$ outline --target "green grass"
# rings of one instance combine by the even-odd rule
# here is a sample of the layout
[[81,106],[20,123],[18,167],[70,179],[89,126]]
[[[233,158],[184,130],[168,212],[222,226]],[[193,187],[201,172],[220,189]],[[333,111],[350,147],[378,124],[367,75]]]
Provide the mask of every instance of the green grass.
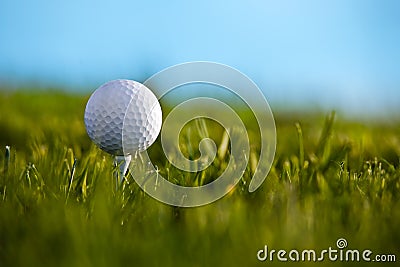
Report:
[[[243,178],[231,193],[213,204],[197,208],[175,208],[158,202],[145,194],[129,175],[123,190],[115,191],[113,158],[92,145],[84,130],[83,113],[87,98],[55,92],[15,92],[0,94],[0,266],[240,266],[277,265],[277,262],[257,262],[256,252],[266,244],[272,249],[322,249],[334,246],[339,237],[347,238],[349,248],[370,249],[377,253],[395,254],[400,261],[400,127],[398,123],[359,122],[349,121],[332,114],[314,114],[294,115],[276,114],[278,144],[274,164],[262,188],[251,194],[246,191],[251,176],[259,142],[251,141],[252,157]],[[163,175],[178,183],[193,185],[206,183],[224,168],[225,160],[220,158],[203,174],[194,175],[178,173],[161,155],[161,149],[158,141],[151,149],[150,154]],[[195,122],[186,127],[180,140],[182,149],[188,157],[198,157],[197,140],[206,132],[220,140],[223,132],[211,122]],[[298,263],[303,266],[356,266],[349,263],[326,261],[322,264]],[[396,266],[396,263],[386,263],[381,266]],[[11,147],[9,156],[6,152],[7,145]]]

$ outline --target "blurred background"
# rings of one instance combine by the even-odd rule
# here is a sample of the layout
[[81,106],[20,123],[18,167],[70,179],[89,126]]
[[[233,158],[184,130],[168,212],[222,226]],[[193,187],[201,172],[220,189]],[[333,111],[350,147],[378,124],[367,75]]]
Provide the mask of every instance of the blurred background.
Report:
[[[205,0],[201,1],[101,1],[0,0],[0,266],[47,266],[76,267],[142,266],[260,266],[255,254],[266,245],[271,249],[334,249],[337,238],[347,238],[350,249],[370,249],[375,253],[399,255],[400,239],[400,18],[400,1],[343,0],[267,1],[258,0],[238,1]],[[116,188],[115,179],[118,168],[113,166],[113,157],[95,147],[87,135],[83,120],[85,106],[90,94],[102,84],[112,79],[125,78],[142,82],[164,68],[187,61],[212,61],[230,65],[250,77],[261,89],[270,103],[276,122],[277,142],[275,159],[264,185],[253,193],[248,193],[248,185],[257,167],[261,145],[258,124],[250,112],[240,110],[250,138],[249,164],[235,188],[223,199],[205,207],[183,209],[162,204],[145,194],[133,180],[132,171],[122,187]],[[178,172],[165,157],[159,138],[149,151],[152,161],[161,175],[178,184],[190,186],[205,184],[225,171],[230,154],[227,138],[221,126],[212,121],[197,120],[185,125],[179,137],[181,151],[191,159],[199,157],[198,141],[208,136],[217,142],[218,154],[211,167],[199,173]],[[194,84],[166,96],[171,102],[205,93],[219,97],[218,87]],[[360,262],[327,262],[319,262],[318,266],[360,266]],[[377,267],[398,265],[375,262]],[[287,266],[286,261],[281,265],[274,259],[273,266]],[[310,262],[300,262],[300,266],[309,266]],[[167,108],[161,102],[164,117]]]
[[70,92],[88,94],[101,84],[111,79],[126,78],[142,81],[166,67],[188,61],[214,61],[227,64],[240,70],[256,82],[262,90],[273,108],[289,110],[320,109],[325,110],[336,109],[346,115],[360,117],[368,116],[385,117],[398,114],[400,98],[400,19],[398,15],[400,1],[344,1],[290,1],[218,1],[206,0],[197,2],[187,1],[60,1],[40,0],[36,1],[2,0],[0,6],[0,87],[4,90],[23,88],[56,88]]

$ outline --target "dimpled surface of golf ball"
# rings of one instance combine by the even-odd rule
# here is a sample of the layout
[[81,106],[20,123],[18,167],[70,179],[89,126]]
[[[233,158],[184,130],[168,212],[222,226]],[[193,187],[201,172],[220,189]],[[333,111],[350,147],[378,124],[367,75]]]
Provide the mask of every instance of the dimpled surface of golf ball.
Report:
[[140,151],[146,150],[156,139],[160,131],[162,122],[162,113],[160,105],[155,95],[146,87],[142,84],[131,80],[113,80],[102,85],[91,95],[86,106],[84,118],[87,133],[93,142],[104,151],[113,155],[128,155]]

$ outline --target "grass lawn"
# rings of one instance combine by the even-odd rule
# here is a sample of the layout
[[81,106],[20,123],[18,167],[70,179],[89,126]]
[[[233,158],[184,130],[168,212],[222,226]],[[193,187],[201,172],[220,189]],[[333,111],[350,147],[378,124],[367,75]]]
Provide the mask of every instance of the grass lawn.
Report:
[[[240,182],[227,196],[212,204],[197,208],[176,208],[161,203],[148,196],[137,185],[130,174],[127,178],[129,182],[120,191],[115,189],[113,158],[95,147],[86,134],[83,122],[83,113],[88,96],[71,95],[58,92],[2,92],[0,99],[0,266],[264,266],[283,266],[295,264],[257,261],[257,252],[266,245],[271,249],[299,250],[336,248],[337,239],[346,238],[349,249],[370,249],[375,254],[396,254],[397,265],[400,259],[400,123],[372,121],[352,121],[333,114],[306,113],[297,115],[275,114],[277,130],[277,152],[272,168],[263,185],[255,193],[248,193],[247,188],[253,169],[249,166]],[[197,127],[204,127],[219,142],[222,131],[210,122],[187,125],[181,139],[181,148],[195,158],[199,151],[189,152],[198,145]],[[194,184],[193,174],[183,174],[171,168],[162,154],[158,141],[150,148],[150,155],[162,173],[179,182]],[[396,263],[332,262],[326,260],[318,263],[298,262],[301,266],[397,266]],[[209,176],[220,172],[224,162],[219,160],[210,167]],[[252,151],[257,151],[259,142],[252,141]],[[5,146],[10,146],[9,154]]]

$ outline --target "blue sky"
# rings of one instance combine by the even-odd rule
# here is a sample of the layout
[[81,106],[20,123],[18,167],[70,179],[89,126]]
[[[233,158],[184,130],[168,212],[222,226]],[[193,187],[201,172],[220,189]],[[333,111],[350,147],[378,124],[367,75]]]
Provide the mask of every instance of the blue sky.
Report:
[[350,112],[395,112],[400,103],[400,1],[364,1],[360,0],[314,1],[214,1],[210,0],[198,1],[55,1],[45,0],[33,1],[1,0],[0,8],[0,83],[16,86],[32,83],[44,86],[60,86],[69,90],[89,92],[106,81],[118,78],[128,78],[142,81],[163,68],[179,63],[196,60],[214,61],[230,65],[242,71],[258,84],[272,103],[311,106],[315,105],[331,108],[341,108]]

